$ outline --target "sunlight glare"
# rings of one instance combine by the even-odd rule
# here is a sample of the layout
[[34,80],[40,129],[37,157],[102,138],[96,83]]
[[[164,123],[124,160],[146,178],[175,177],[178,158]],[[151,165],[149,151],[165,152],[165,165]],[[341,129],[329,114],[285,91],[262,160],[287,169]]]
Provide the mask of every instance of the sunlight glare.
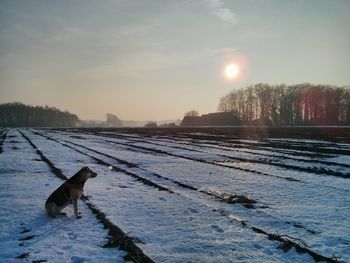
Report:
[[239,73],[239,67],[235,64],[228,64],[225,69],[225,74],[228,79],[233,79],[237,77]]

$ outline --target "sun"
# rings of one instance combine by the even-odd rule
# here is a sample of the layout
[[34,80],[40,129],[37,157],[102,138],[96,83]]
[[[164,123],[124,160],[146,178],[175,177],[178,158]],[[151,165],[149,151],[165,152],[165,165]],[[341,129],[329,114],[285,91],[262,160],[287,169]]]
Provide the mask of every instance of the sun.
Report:
[[228,79],[232,79],[236,78],[239,74],[239,67],[235,64],[228,64],[225,69],[225,74]]

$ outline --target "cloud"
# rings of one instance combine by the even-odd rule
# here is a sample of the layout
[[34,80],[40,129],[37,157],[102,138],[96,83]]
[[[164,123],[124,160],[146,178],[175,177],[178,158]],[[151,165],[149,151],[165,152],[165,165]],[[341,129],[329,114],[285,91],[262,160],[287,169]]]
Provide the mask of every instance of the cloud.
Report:
[[65,27],[55,32],[50,36],[48,36],[46,40],[49,42],[61,42],[77,37],[83,33],[83,31],[81,28],[75,27]]
[[[181,67],[187,64],[196,62],[200,57],[201,59],[201,54],[194,54],[186,56],[171,55],[167,54],[167,55],[158,53],[150,52],[145,51],[132,54],[124,55],[125,56],[120,55],[117,59],[98,65],[94,66],[91,68],[87,68],[77,71],[76,77],[84,79],[88,78],[103,79],[105,78],[110,79],[117,78],[121,76],[130,76],[135,77],[148,72],[162,70],[166,69],[167,70],[177,67]],[[142,61],[147,61],[147,63],[142,63]]]
[[230,8],[226,7],[224,3],[220,0],[205,0],[209,7],[215,15],[219,17],[222,21],[231,24],[237,24],[238,20],[235,14]]

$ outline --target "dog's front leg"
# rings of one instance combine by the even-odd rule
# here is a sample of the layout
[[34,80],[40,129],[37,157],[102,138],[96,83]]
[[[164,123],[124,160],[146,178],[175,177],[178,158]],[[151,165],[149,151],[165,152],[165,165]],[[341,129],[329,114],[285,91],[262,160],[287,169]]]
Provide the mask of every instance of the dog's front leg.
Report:
[[79,218],[77,219],[81,218],[81,217],[78,212],[78,206],[77,202],[78,204],[78,199],[73,199],[74,215],[75,213],[76,218]]

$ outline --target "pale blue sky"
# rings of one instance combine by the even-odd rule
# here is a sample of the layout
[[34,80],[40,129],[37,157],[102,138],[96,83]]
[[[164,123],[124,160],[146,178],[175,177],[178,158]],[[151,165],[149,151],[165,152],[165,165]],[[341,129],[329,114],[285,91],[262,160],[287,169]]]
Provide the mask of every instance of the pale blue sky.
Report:
[[[275,0],[202,0],[156,1],[110,0],[98,1],[82,0],[62,1],[0,0],[0,103],[16,101],[37,105],[52,105],[77,114],[83,119],[103,119],[106,112],[114,113],[122,119],[153,120],[182,118],[184,112],[195,108],[201,113],[216,111],[219,99],[231,90],[259,82],[292,84],[305,82],[340,85],[350,85],[350,0],[297,0],[291,1]],[[228,81],[222,74],[225,65],[239,56],[241,65],[241,74],[235,81]]]

